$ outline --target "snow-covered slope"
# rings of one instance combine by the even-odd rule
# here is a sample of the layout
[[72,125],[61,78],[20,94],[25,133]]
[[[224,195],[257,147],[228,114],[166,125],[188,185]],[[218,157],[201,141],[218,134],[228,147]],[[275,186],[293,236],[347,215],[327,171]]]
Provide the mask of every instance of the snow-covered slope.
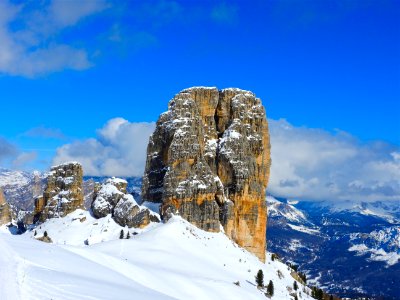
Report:
[[[111,218],[95,219],[86,211],[77,211],[65,217],[51,220],[21,236],[12,236],[4,230],[0,235],[0,268],[7,270],[7,276],[2,275],[0,283],[0,299],[189,299],[265,299],[264,291],[256,289],[254,277],[259,269],[263,269],[266,285],[271,279],[275,287],[274,299],[290,299],[294,280],[287,266],[267,256],[267,263],[262,263],[253,255],[237,246],[222,233],[207,233],[193,226],[179,217],[175,217],[165,224],[154,224],[142,230],[129,229],[131,239],[118,239],[122,228],[127,235],[128,229],[117,225]],[[46,231],[55,244],[47,244],[34,239],[35,230],[38,238]],[[303,292],[303,287],[299,283],[302,299],[312,299]]]

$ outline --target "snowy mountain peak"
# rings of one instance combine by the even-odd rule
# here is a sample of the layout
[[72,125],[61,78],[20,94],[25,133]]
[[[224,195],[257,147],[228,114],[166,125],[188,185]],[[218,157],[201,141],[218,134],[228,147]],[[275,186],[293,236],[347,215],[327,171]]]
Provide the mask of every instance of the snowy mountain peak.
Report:
[[298,224],[311,224],[307,219],[307,218],[304,213],[289,203],[286,203],[282,202],[271,196],[267,196],[266,198],[268,210],[268,213],[269,217],[280,217],[284,218],[289,221]]

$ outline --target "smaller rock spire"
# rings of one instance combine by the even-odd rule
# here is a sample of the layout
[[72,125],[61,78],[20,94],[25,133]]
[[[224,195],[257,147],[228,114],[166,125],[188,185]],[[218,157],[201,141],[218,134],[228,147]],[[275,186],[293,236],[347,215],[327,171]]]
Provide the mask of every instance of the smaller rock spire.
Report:
[[10,223],[12,220],[12,216],[10,206],[6,201],[4,194],[2,189],[0,187],[0,225],[2,225]]
[[43,197],[38,197],[35,201],[35,213],[34,222],[40,221],[42,222],[49,218],[58,217],[62,217],[79,208],[84,208],[84,198],[82,186],[83,178],[83,173],[82,166],[76,162],[70,162],[52,167],[47,178],[47,185],[44,192]]

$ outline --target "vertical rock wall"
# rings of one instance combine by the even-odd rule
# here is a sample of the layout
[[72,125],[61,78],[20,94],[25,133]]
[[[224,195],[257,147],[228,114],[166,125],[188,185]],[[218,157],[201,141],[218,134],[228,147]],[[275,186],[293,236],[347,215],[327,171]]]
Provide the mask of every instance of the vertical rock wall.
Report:
[[35,201],[35,216],[34,221],[44,221],[47,219],[55,217],[62,217],[79,208],[84,208],[84,201],[82,185],[83,172],[81,164],[72,162],[52,167],[47,179],[47,185],[42,197],[38,197]]
[[12,220],[12,213],[9,205],[6,201],[4,194],[1,188],[0,189],[0,225],[2,225],[10,223]]
[[142,194],[145,201],[161,203],[161,216],[166,219],[172,214],[178,214],[200,228],[209,231],[218,232],[222,224],[227,235],[241,246],[257,255],[261,260],[265,260],[265,245],[266,219],[265,190],[269,179],[270,159],[270,143],[265,110],[260,101],[252,92],[236,89],[225,89],[220,91],[216,88],[196,87],[184,90],[178,94],[170,101],[168,111],[160,115],[155,131],[150,139],[147,151],[147,161],[143,181]]

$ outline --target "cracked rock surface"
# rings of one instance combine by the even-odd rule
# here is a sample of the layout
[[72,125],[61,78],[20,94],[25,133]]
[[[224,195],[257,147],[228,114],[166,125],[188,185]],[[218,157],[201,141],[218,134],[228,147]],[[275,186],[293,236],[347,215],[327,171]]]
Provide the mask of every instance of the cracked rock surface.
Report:
[[38,197],[35,201],[35,212],[34,222],[38,221],[42,222],[48,219],[56,217],[62,217],[74,211],[79,208],[84,208],[84,198],[82,186],[83,178],[83,172],[82,167],[79,163],[73,162],[69,162],[57,166],[53,166],[48,174],[46,187],[43,196]]
[[145,201],[161,203],[160,210],[162,218],[167,219],[173,214],[178,214],[201,229],[214,232],[220,231],[221,225],[228,236],[240,245],[256,255],[263,261],[265,260],[266,207],[265,202],[265,192],[268,182],[271,162],[270,155],[270,141],[265,110],[260,100],[251,92],[234,88],[220,90],[207,87],[193,87],[180,92],[169,102],[168,111],[160,115],[155,131],[150,139],[147,151],[147,158],[142,190],[142,197]]

